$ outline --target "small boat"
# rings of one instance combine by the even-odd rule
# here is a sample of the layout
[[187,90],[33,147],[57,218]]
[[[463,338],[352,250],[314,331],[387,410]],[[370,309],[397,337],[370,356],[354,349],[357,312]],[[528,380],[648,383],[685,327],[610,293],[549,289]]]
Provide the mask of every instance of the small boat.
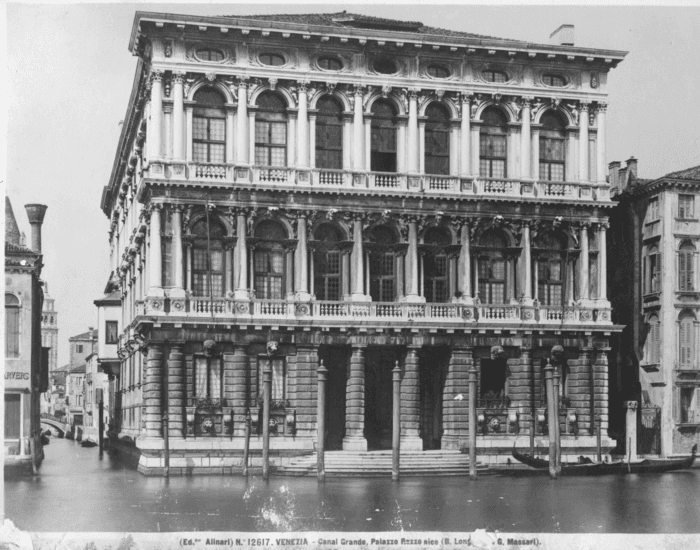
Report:
[[98,445],[99,444],[92,439],[93,438],[88,437],[87,438],[82,440],[81,442],[81,446],[84,447],[94,447]]
[[49,438],[50,432],[48,431],[42,431],[41,436],[40,434],[41,443],[44,445],[49,445],[50,441],[50,436]]
[[73,430],[70,430],[65,433],[65,439],[72,440],[76,439],[75,438],[75,434],[74,436]]
[[[595,463],[583,457],[581,462],[577,464],[561,464],[561,475],[566,476],[646,474],[647,473],[661,473],[692,468],[697,454],[697,443],[692,447],[692,453],[690,457],[682,459],[661,460],[655,459],[647,459],[636,462],[619,461],[608,463]],[[549,470],[549,461],[521,453],[514,450],[512,454],[515,459],[533,468],[533,470],[505,470],[504,474],[516,476],[521,475],[547,475]]]

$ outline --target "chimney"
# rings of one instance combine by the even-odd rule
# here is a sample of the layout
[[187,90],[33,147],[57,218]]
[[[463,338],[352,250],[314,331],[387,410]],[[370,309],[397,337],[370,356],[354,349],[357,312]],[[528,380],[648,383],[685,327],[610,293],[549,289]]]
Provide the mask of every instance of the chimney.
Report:
[[611,187],[619,187],[618,175],[618,171],[621,164],[620,161],[614,161],[609,163],[609,183]]
[[32,233],[31,237],[32,243],[31,249],[41,254],[42,247],[41,232],[41,227],[43,223],[45,214],[47,207],[46,205],[38,204],[27,204],[25,206],[31,227]]
[[632,155],[626,162],[627,169],[632,175],[635,180],[637,177],[637,159],[635,159]]
[[563,24],[550,35],[550,43],[554,45],[573,46],[575,41],[575,30],[574,25],[568,24]]

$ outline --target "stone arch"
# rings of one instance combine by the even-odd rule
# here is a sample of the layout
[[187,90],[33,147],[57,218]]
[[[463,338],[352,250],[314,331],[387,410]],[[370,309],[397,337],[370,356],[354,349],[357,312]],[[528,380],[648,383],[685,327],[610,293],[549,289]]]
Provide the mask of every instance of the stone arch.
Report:
[[257,106],[258,97],[265,91],[270,91],[280,96],[286,104],[288,109],[293,108],[297,106],[297,102],[289,89],[282,86],[277,86],[273,87],[268,84],[259,84],[253,91],[250,96],[249,103],[250,106]]
[[206,78],[202,77],[195,82],[190,88],[186,98],[185,99],[189,101],[193,101],[196,92],[203,87],[212,87],[224,96],[225,103],[230,104],[235,102],[233,95],[228,87],[224,83],[217,79],[212,82],[208,81]]
[[281,215],[267,213],[267,214],[257,216],[252,225],[251,235],[254,235],[256,230],[261,223],[268,221],[272,221],[280,224],[287,234],[287,239],[292,239],[296,232],[289,219]]
[[316,109],[318,101],[325,96],[330,96],[338,100],[343,108],[344,112],[352,111],[352,104],[349,97],[343,92],[337,89],[337,88],[332,91],[324,88],[315,92],[310,99],[310,109]]
[[561,106],[557,107],[549,106],[544,106],[535,113],[534,124],[540,124],[543,115],[548,112],[553,112],[564,118],[565,126],[575,126],[576,124],[575,120],[572,113],[566,108]]
[[[209,217],[210,221],[214,221],[222,226],[226,232],[226,236],[230,236],[234,234],[234,226],[235,222],[232,222],[230,218],[215,209],[209,212]],[[204,208],[200,208],[193,212],[187,225],[186,230],[186,234],[191,234],[191,230],[194,225],[199,222],[206,219],[206,214]]]
[[424,243],[425,233],[430,229],[440,229],[446,232],[448,236],[450,241],[449,245],[459,244],[459,236],[457,232],[454,227],[450,224],[443,221],[439,221],[433,220],[433,221],[426,223],[424,227],[420,230],[418,234],[418,238],[420,243]]
[[425,116],[426,111],[428,106],[433,103],[437,103],[446,108],[449,114],[452,119],[461,117],[459,105],[449,98],[445,97],[439,98],[433,95],[425,99],[420,103],[418,111],[418,116]]
[[481,225],[474,230],[472,238],[474,243],[479,244],[483,236],[488,232],[494,231],[495,232],[499,232],[504,236],[506,243],[506,247],[514,247],[518,246],[518,239],[514,233],[508,228],[504,226],[497,227],[497,226],[490,224]]
[[402,235],[400,230],[397,224],[391,221],[384,221],[380,220],[370,224],[363,232],[363,240],[369,242],[374,242],[370,240],[372,236],[375,229],[380,228],[386,228],[392,233],[395,240],[395,244],[402,243],[403,241]]
[[378,100],[385,99],[393,104],[397,111],[397,115],[407,115],[407,110],[405,105],[399,96],[395,93],[390,93],[385,96],[380,89],[374,89],[366,99],[365,103],[364,112],[368,114],[371,113],[373,104]]
[[485,110],[490,107],[494,107],[500,110],[505,116],[507,123],[517,122],[518,118],[517,113],[509,103],[505,102],[498,102],[494,100],[484,100],[478,107],[474,116],[474,121],[482,121],[482,115]]
[[316,231],[319,227],[325,224],[331,225],[340,232],[344,240],[348,241],[352,239],[350,239],[350,232],[348,227],[342,220],[329,219],[325,217],[320,218],[315,220],[308,230],[312,239]]

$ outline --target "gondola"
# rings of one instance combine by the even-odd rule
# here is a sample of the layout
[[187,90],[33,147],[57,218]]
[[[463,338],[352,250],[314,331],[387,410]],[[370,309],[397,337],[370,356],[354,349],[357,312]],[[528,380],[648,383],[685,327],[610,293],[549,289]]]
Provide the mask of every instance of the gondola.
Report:
[[[692,453],[690,457],[682,459],[667,460],[647,459],[635,462],[618,461],[609,463],[595,463],[589,460],[576,464],[561,464],[561,475],[565,476],[610,475],[661,473],[692,468],[697,454],[697,443],[692,447]],[[514,450],[512,454],[515,459],[531,467],[534,470],[505,470],[510,475],[548,475],[549,462]]]
[[82,440],[81,442],[81,446],[84,447],[95,447],[99,444],[92,439],[93,438],[88,437],[87,438]]

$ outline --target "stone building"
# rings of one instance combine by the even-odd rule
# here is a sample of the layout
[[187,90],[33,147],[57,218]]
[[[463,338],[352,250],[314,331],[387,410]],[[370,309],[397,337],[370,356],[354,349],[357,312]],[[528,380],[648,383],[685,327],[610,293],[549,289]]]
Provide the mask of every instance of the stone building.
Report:
[[[55,300],[48,294],[48,285],[45,281],[44,286],[44,305],[42,313],[41,327],[42,337],[42,347],[48,348],[48,366],[50,379],[58,367],[57,359],[58,345],[58,314],[55,310]],[[56,404],[54,400],[54,393],[51,387],[42,395],[41,406],[41,412],[52,414],[56,408]]]
[[47,206],[31,204],[25,206],[32,231],[31,248],[24,244],[9,198],[6,196],[5,209],[5,332],[4,336],[5,356],[4,367],[5,379],[4,402],[4,466],[12,471],[36,471],[43,459],[44,453],[40,435],[40,408],[41,394],[48,389],[48,354],[43,350],[41,330],[43,295],[41,276],[42,266],[41,230]]
[[[620,162],[610,163],[610,184],[617,206],[612,216],[609,246],[615,257],[608,274],[616,321],[626,326],[615,354],[618,375],[617,386],[621,400],[638,403],[638,452],[644,454],[659,454],[665,457],[689,453],[694,443],[700,443],[700,270],[698,257],[700,249],[700,167],[677,171],[656,179],[637,178],[637,161],[632,157],[623,168]],[[619,416],[618,431],[622,431],[623,420]],[[625,411],[614,411],[616,416]]]
[[606,284],[606,230],[611,209],[605,152],[607,78],[626,52],[574,47],[573,26],[560,26],[546,45],[491,37],[345,13],[224,18],[137,12],[129,47],[139,64],[102,209],[110,220],[112,283],[122,291],[119,389],[120,438],[134,439],[142,473],[157,473],[163,465],[163,412],[168,411],[171,470],[219,471],[239,464],[247,409],[258,423],[262,367],[272,367],[272,460],[282,464],[289,455],[312,452],[316,435],[316,372],[321,360],[329,370],[327,420],[329,448],[350,450],[381,449],[391,446],[391,371],[397,362],[401,368],[402,450],[459,449],[467,439],[467,376],[472,365],[478,370],[480,459],[495,461],[518,445],[527,446],[533,428],[539,445],[547,429],[541,369],[551,354],[562,377],[561,423],[565,458],[595,451],[594,417],[601,417],[604,449],[616,445],[607,436],[609,338],[614,331]]

